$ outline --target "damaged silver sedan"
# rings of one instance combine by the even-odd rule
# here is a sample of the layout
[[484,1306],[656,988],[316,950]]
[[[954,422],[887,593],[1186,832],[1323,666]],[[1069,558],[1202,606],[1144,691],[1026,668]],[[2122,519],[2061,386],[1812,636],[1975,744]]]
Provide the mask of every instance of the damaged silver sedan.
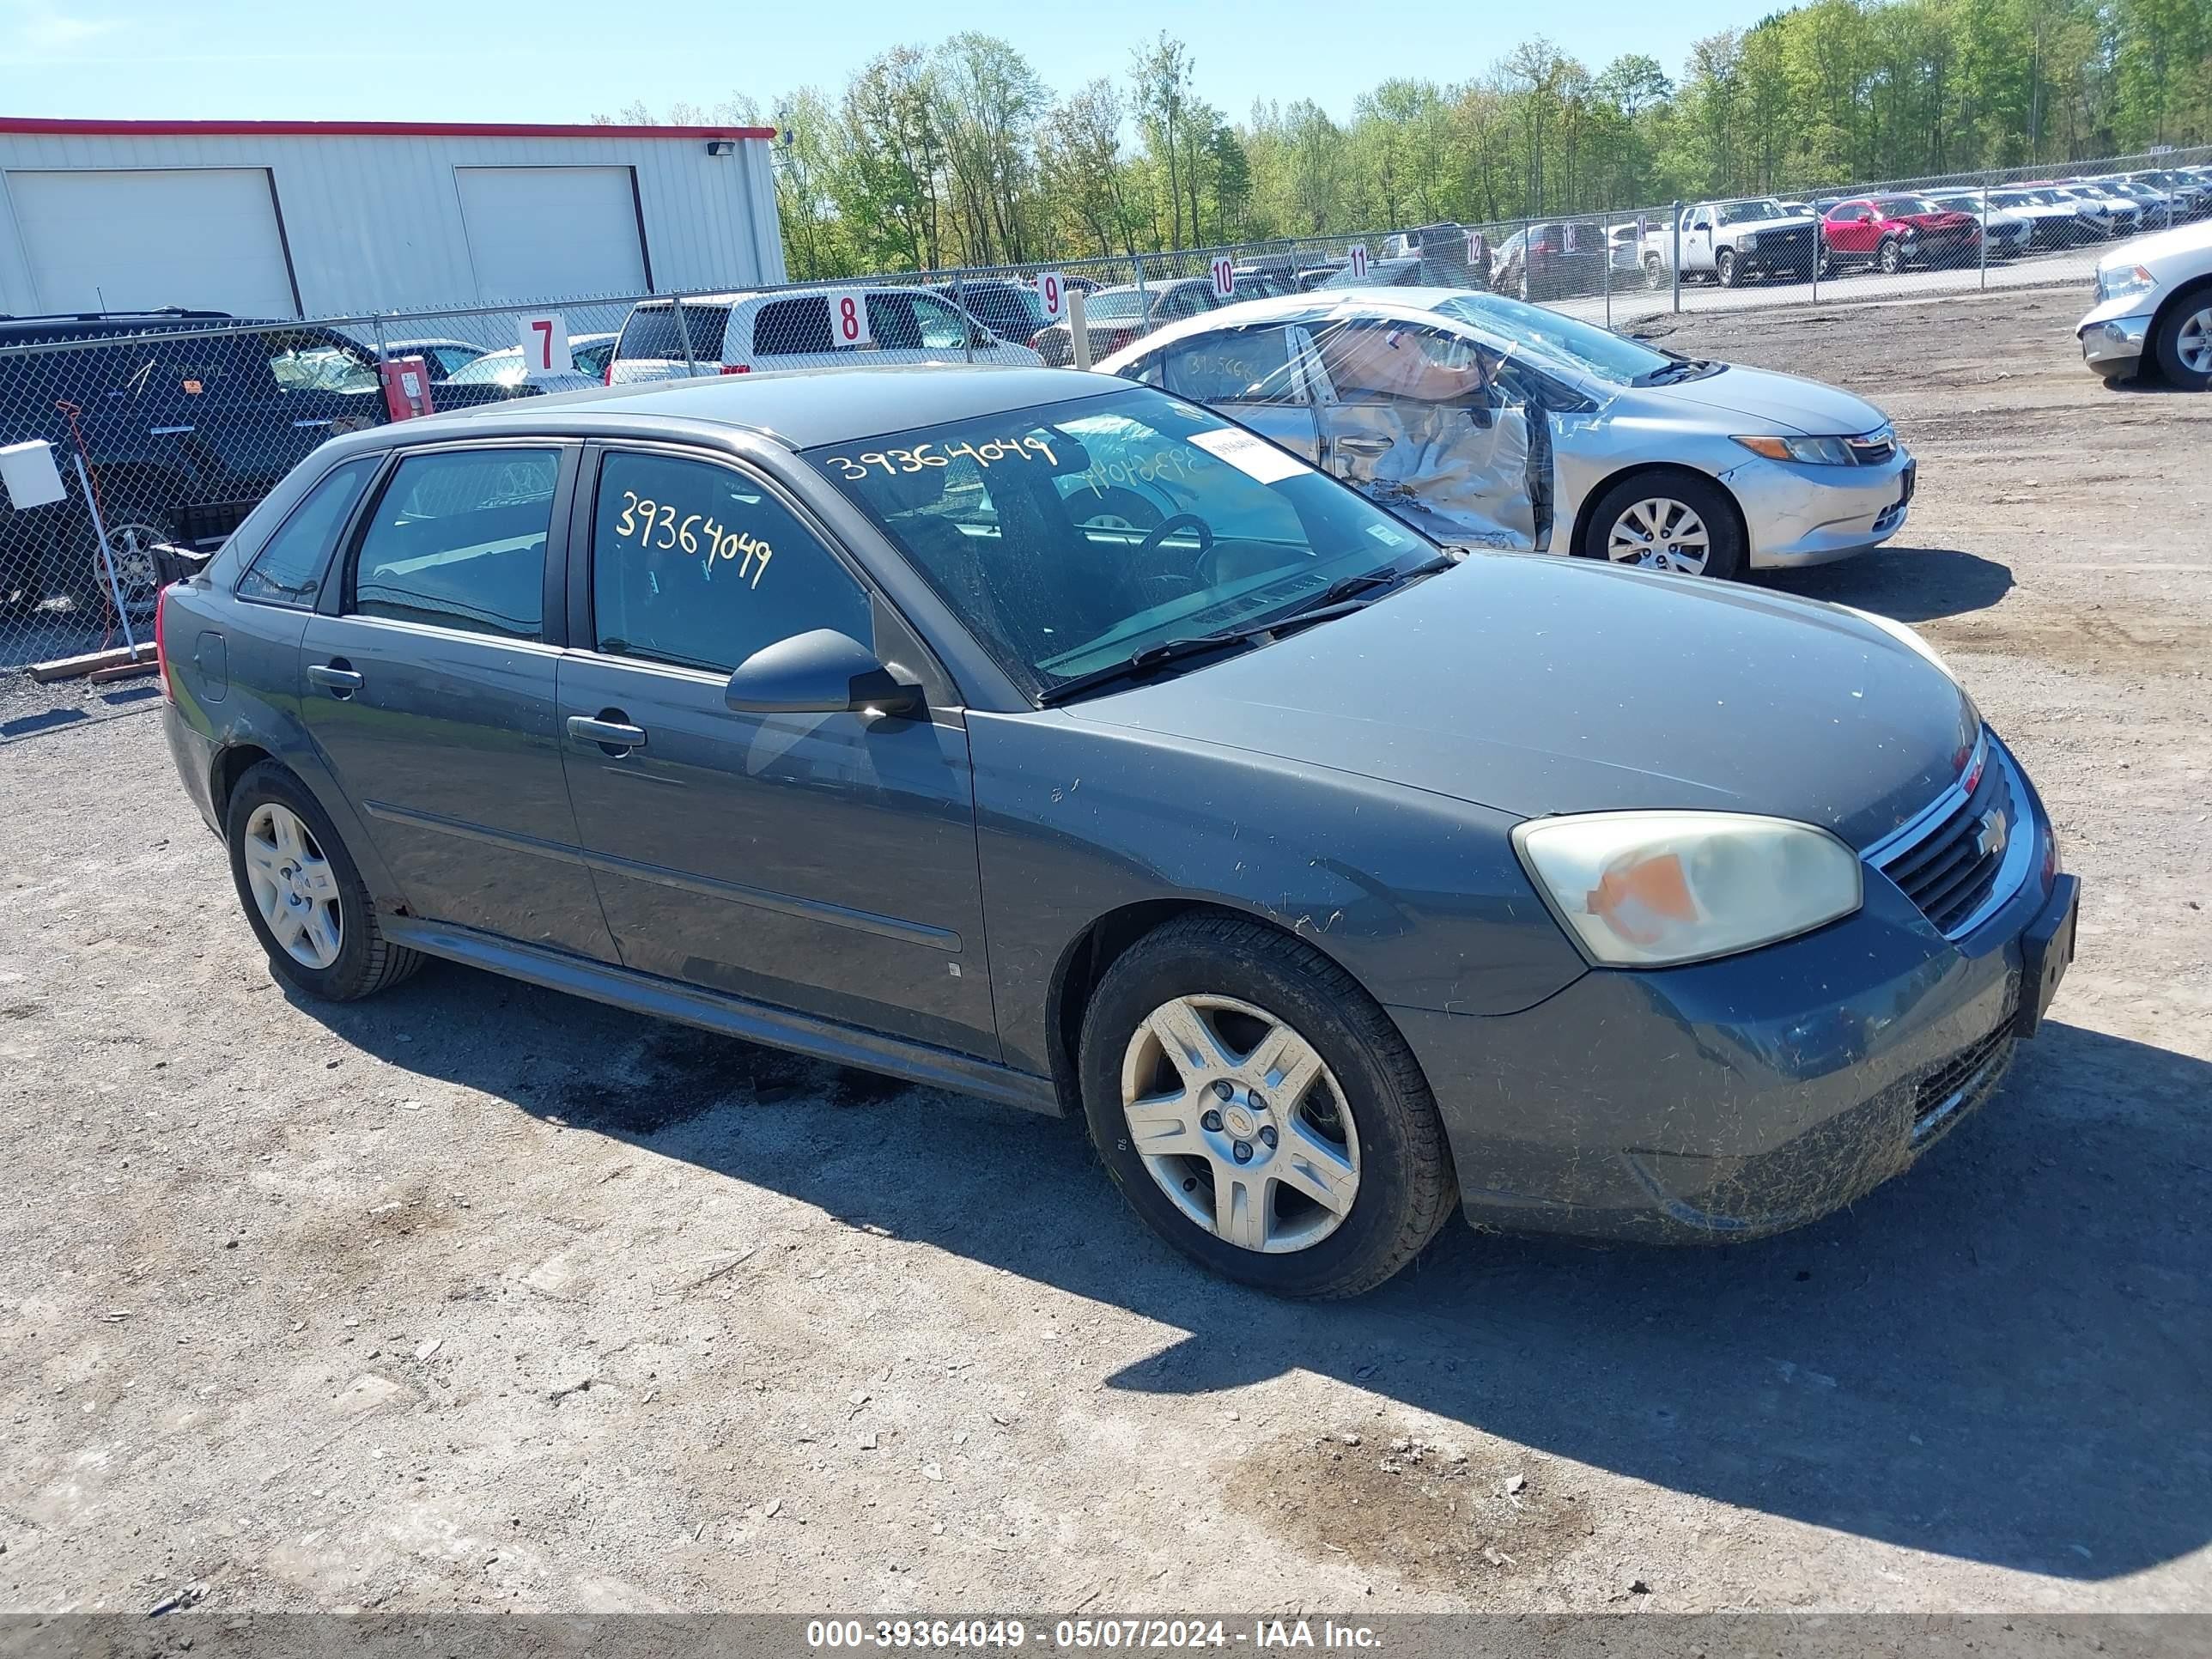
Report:
[[[1792,376],[1677,355],[1525,303],[1466,290],[1396,289],[1286,296],[1231,306],[1169,327],[1104,360],[1099,368],[1213,407],[1346,480],[1446,544],[1554,551],[1717,579],[1829,562],[1880,544],[1903,528],[1915,486],[1915,466],[1881,410],[1846,392]],[[1179,510],[1170,492],[1146,510],[1163,516]]]

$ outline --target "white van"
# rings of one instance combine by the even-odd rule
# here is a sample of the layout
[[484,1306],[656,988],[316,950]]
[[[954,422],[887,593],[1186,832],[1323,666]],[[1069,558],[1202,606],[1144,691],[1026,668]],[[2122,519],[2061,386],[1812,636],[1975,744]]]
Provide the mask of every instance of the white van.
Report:
[[[922,288],[856,285],[832,289],[728,294],[684,298],[680,318],[670,299],[647,300],[633,307],[608,363],[606,385],[679,377],[693,373],[728,374],[832,366],[948,362],[1039,367],[1043,361],[1035,350],[1002,340],[948,301]],[[831,295],[864,297],[867,339],[841,347],[830,309]]]

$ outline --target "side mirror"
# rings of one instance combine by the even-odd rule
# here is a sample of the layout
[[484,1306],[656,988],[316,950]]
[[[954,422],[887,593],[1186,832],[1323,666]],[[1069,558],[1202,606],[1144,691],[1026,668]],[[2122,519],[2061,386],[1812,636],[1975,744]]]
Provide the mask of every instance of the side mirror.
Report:
[[988,328],[979,324],[970,325],[969,344],[973,349],[986,349],[996,347],[1001,341]]
[[790,637],[756,652],[738,666],[726,686],[725,704],[736,713],[793,714],[868,711],[886,714],[909,714],[922,708],[922,690],[882,663],[869,648],[836,630],[823,629]]

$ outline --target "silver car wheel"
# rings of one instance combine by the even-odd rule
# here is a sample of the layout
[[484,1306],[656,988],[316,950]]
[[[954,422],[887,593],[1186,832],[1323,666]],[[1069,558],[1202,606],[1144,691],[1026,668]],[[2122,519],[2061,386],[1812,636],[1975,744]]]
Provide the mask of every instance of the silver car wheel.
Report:
[[2212,306],[2208,306],[2185,320],[2177,333],[2175,342],[2176,353],[2185,368],[2193,374],[2212,374]]
[[1612,562],[1692,575],[1705,574],[1711,556],[1710,538],[1705,521],[1687,504],[1672,498],[1650,498],[1632,503],[1617,518],[1607,538],[1607,556]]
[[1352,1114],[1334,1075],[1314,1046],[1287,1023],[1253,1005],[1220,995],[1179,997],[1156,1008],[1130,1038],[1121,1068],[1121,1097],[1131,1145],[1161,1190],[1191,1222],[1237,1248],[1280,1255],[1308,1249],[1332,1235],[1351,1213],[1358,1189],[1361,1154]]
[[[109,547],[114,561],[116,582],[125,612],[135,620],[152,614],[161,586],[152,549],[155,544],[167,542],[170,536],[161,526],[136,522],[109,528]],[[106,573],[103,568],[100,579],[105,588]]]
[[337,963],[343,939],[337,877],[304,821],[289,808],[274,801],[264,803],[252,812],[244,831],[243,856],[249,886],[258,909],[273,937],[294,960],[312,969],[326,969]]

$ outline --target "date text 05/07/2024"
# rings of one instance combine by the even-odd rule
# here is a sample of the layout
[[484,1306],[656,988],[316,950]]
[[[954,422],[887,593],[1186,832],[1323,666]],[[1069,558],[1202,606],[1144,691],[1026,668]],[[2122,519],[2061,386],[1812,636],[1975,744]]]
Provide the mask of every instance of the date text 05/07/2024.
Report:
[[810,1650],[1020,1649],[1031,1644],[1054,1650],[1158,1651],[1241,1647],[1257,1651],[1291,1651],[1302,1649],[1333,1651],[1372,1650],[1382,1644],[1370,1626],[1304,1619],[1255,1619],[1240,1625],[1222,1619],[1086,1618],[1046,1621],[1015,1619],[814,1620],[806,1625],[806,1642]]

